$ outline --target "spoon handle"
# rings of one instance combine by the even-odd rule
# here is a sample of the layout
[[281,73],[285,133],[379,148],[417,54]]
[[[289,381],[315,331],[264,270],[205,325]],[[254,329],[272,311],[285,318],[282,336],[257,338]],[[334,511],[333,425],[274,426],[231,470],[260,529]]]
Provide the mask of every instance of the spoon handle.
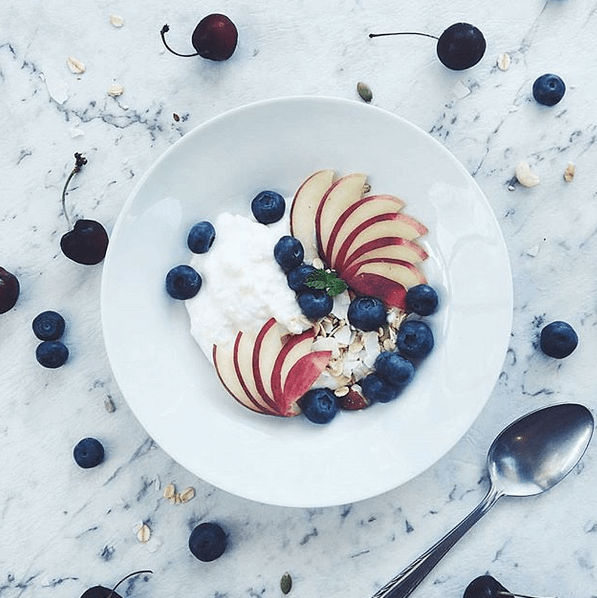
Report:
[[374,594],[373,598],[406,598],[432,570],[455,543],[493,506],[502,495],[492,486],[485,497],[474,510],[441,539],[395,577]]

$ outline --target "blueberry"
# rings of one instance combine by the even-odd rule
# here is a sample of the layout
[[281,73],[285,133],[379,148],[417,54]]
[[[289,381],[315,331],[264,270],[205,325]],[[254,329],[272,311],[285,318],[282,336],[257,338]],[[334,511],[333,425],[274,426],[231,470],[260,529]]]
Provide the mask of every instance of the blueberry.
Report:
[[333,392],[327,388],[316,388],[308,391],[299,401],[299,405],[303,413],[311,422],[319,424],[325,424],[330,422],[335,416],[338,410],[337,399]]
[[371,373],[359,381],[359,385],[361,386],[363,396],[372,403],[376,402],[385,403],[392,401],[400,394],[401,388],[389,384],[385,381],[376,373]]
[[103,446],[99,440],[91,437],[87,437],[79,441],[75,446],[73,450],[73,456],[76,463],[82,468],[92,468],[103,462],[105,454]]
[[541,76],[536,79],[533,84],[532,91],[534,99],[539,103],[548,106],[552,106],[558,103],[563,97],[565,93],[566,87],[562,79],[557,75],[548,73]]
[[427,316],[433,314],[437,309],[439,300],[436,292],[432,287],[427,284],[420,284],[408,289],[405,299],[407,310],[422,316]]
[[270,224],[279,221],[285,213],[285,199],[278,193],[270,190],[266,190],[259,193],[251,202],[251,209],[254,216],[258,222],[265,224]]
[[209,221],[202,221],[195,224],[190,230],[187,239],[187,245],[192,252],[198,254],[206,253],[212,245],[215,239],[216,232],[214,227]]
[[330,313],[333,307],[333,298],[326,293],[326,291],[317,289],[309,289],[298,294],[297,301],[303,314],[308,318],[314,320],[322,318]]
[[63,334],[65,329],[65,320],[58,312],[48,310],[41,313],[35,317],[32,323],[32,328],[36,337],[43,341],[56,340],[60,338]]
[[574,329],[568,323],[561,321],[554,321],[547,325],[541,330],[540,337],[540,346],[542,351],[548,356],[560,359],[568,356],[576,349],[578,342],[578,337]]
[[296,292],[304,291],[310,289],[305,283],[309,275],[317,269],[313,266],[308,264],[303,263],[288,272],[287,275],[288,286]]
[[219,524],[212,522],[205,522],[196,526],[191,532],[188,543],[191,552],[199,561],[208,562],[218,559],[225,551],[227,546],[227,535]]
[[274,257],[276,261],[285,272],[288,272],[294,268],[299,266],[303,261],[304,255],[304,249],[302,243],[296,238],[289,235],[285,235],[278,240],[274,247]]
[[385,325],[387,316],[383,302],[377,298],[364,296],[354,299],[351,303],[348,310],[348,320],[353,326],[364,331],[373,331]]
[[43,367],[55,369],[62,366],[67,361],[69,354],[69,350],[61,341],[55,340],[45,341],[39,344],[36,350],[36,359]]
[[414,365],[409,360],[395,352],[381,352],[375,360],[374,368],[378,376],[385,382],[393,386],[402,387],[408,384],[412,379],[415,372]]
[[428,355],[434,346],[434,340],[432,332],[428,325],[424,322],[416,320],[408,320],[403,322],[398,331],[396,344],[399,352],[406,357],[414,359],[420,359]]
[[171,269],[166,276],[166,290],[171,297],[181,300],[189,299],[195,296],[201,288],[202,282],[201,276],[190,266],[186,265],[180,265]]

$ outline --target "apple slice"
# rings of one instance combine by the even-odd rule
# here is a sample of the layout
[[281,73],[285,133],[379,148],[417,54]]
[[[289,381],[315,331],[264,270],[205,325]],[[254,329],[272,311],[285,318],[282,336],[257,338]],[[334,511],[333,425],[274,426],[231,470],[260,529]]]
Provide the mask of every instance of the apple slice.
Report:
[[270,318],[261,328],[256,337],[253,348],[252,357],[252,368],[255,385],[258,394],[263,397],[268,397],[270,402],[275,405],[271,383],[271,377],[275,362],[283,346],[283,338],[287,333],[286,329],[277,322],[274,318]]
[[337,242],[341,243],[335,259],[333,267],[339,272],[343,271],[346,260],[357,248],[377,239],[388,237],[400,237],[411,241],[427,233],[427,228],[413,218],[402,213],[390,212],[383,214],[379,214],[362,222],[351,230],[345,230],[342,234],[343,238],[339,237]]
[[371,273],[364,273],[347,282],[356,293],[363,295],[377,297],[389,307],[395,307],[405,311],[407,302],[405,300],[407,289],[395,281],[379,275]]
[[325,254],[331,264],[335,263],[339,247],[342,241],[350,232],[356,228],[364,221],[381,214],[393,212],[399,212],[405,205],[404,201],[397,197],[389,195],[373,195],[364,197],[350,205],[337,219],[331,230],[325,250]]
[[315,230],[317,246],[320,256],[329,266],[328,257],[325,252],[331,232],[335,224],[342,214],[350,205],[359,200],[362,196],[366,179],[366,175],[359,173],[353,173],[340,178],[331,185],[320,201],[315,214]]
[[289,370],[284,382],[283,395],[282,412],[287,413],[299,407],[295,404],[311,387],[327,366],[332,356],[332,351],[313,351],[301,357]]
[[291,205],[290,216],[290,233],[302,243],[305,253],[305,261],[310,262],[318,256],[315,234],[315,215],[319,204],[325,193],[332,184],[335,173],[331,170],[322,170],[314,173],[301,184],[295,194]]
[[389,258],[375,258],[358,262],[345,270],[344,275],[348,281],[359,277],[362,274],[375,274],[395,281],[407,289],[413,286],[426,283],[426,279],[420,270],[413,264],[402,260]]
[[216,372],[220,381],[227,392],[239,403],[243,406],[257,413],[266,414],[270,414],[269,410],[265,411],[254,403],[250,396],[246,393],[237,376],[235,366],[234,368],[233,354],[233,350],[226,350],[214,345],[212,351],[213,360]]
[[358,248],[351,254],[347,256],[344,265],[344,270],[349,268],[366,260],[387,258],[400,260],[415,264],[419,263],[427,259],[428,253],[415,242],[399,237],[382,237],[368,242]]
[[[312,328],[298,335],[291,336],[284,345],[277,358],[273,368],[271,379],[271,385],[274,401],[278,404],[281,411],[286,403],[284,399],[284,388],[287,376],[291,368],[304,356],[310,353],[314,337],[314,331]],[[298,406],[291,406],[293,414],[299,413]],[[286,415],[283,411],[281,415]]]
[[240,331],[236,337],[233,350],[233,362],[237,377],[245,393],[250,399],[256,407],[264,412],[274,415],[278,415],[276,405],[272,399],[265,395],[261,395],[258,391],[253,372],[253,351],[255,338]]

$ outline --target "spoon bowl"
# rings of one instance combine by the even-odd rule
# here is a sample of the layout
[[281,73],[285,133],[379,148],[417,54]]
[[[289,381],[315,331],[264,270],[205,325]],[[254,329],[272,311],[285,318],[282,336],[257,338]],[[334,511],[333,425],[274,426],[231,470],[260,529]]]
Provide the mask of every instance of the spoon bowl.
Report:
[[487,466],[492,484],[503,495],[520,497],[540,494],[557,484],[575,467],[587,448],[591,438],[594,425],[592,415],[586,407],[576,404],[559,404],[535,411],[517,420],[504,429],[493,442],[488,452]]
[[490,487],[485,497],[474,510],[440,540],[377,592],[373,598],[404,598],[411,593],[457,541],[503,496],[519,497],[537,495],[553,487],[574,469],[589,445],[594,430],[594,420],[590,411],[582,405],[570,403],[553,405],[532,412],[511,423],[495,439],[488,452],[487,461],[490,483]]

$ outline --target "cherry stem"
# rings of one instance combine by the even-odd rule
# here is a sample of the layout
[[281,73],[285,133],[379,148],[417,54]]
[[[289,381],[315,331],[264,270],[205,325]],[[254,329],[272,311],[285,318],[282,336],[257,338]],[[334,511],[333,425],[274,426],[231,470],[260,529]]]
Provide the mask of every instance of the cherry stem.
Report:
[[87,163],[87,159],[83,155],[79,153],[74,153],[75,161],[75,165],[68,177],[65,183],[62,193],[62,198],[61,200],[63,212],[68,224],[69,228],[73,228],[67,212],[65,203],[66,197],[67,189],[72,179],[82,168]]
[[164,45],[169,51],[175,55],[182,57],[191,57],[199,55],[198,52],[191,54],[182,54],[177,52],[170,47],[166,41],[165,34],[169,31],[169,27],[166,23],[162,28],[160,32],[161,38]]
[[514,593],[507,591],[502,591],[497,591],[498,595],[511,597],[512,598],[539,598],[541,597],[536,597],[523,594]]
[[430,34],[418,32],[393,32],[391,33],[370,33],[368,38],[380,37],[384,36],[405,35],[415,35],[427,37],[437,40],[439,39],[438,37]]
[[129,574],[123,578],[111,589],[110,594],[105,598],[111,598],[113,595],[117,587],[121,584],[126,580],[133,576],[142,574],[147,573],[153,574],[153,571],[149,570],[141,570]]

